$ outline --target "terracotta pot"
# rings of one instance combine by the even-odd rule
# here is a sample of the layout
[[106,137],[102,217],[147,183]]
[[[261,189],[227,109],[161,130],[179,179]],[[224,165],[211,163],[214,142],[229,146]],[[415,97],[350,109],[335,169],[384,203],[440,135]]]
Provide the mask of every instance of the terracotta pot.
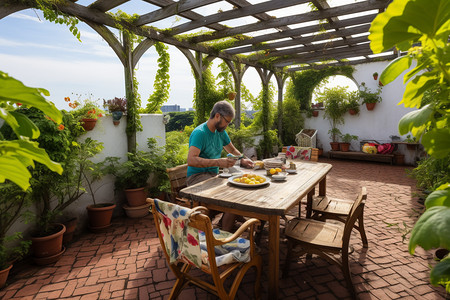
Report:
[[372,110],[373,110],[376,104],[377,103],[365,103],[366,105],[367,110],[371,111]]
[[91,230],[95,231],[107,228],[111,225],[111,222],[113,211],[116,205],[112,203],[101,203],[103,204],[90,205],[86,208],[88,213],[89,227]]
[[318,151],[318,156],[322,156],[323,154],[323,149],[319,148]]
[[38,265],[46,265],[54,263],[58,261],[65,251],[67,249],[63,246],[62,245],[62,250],[58,253],[54,255],[46,257],[33,257],[33,261]]
[[93,129],[95,127],[97,120],[98,119],[82,119],[81,126],[86,130],[84,131],[89,131]]
[[355,115],[358,113],[353,109],[349,109],[350,116],[351,115]]
[[340,151],[347,152],[349,151],[350,143],[339,143],[339,145]]
[[339,151],[339,142],[330,142],[331,150],[334,151]]
[[229,92],[228,95],[229,100],[234,100],[236,95],[236,92]]
[[374,80],[377,80],[378,79],[378,75],[379,74],[375,73],[373,75]]
[[142,205],[146,204],[147,193],[145,189],[146,188],[139,188],[137,189],[126,189],[125,192],[129,207],[143,206]]
[[317,110],[313,110],[312,113],[313,117],[318,117],[319,113]]
[[123,209],[125,210],[126,215],[130,218],[140,218],[145,216],[149,214],[149,206],[152,204],[148,203],[147,204],[140,206],[135,207],[131,207],[126,205],[123,205]]
[[[61,252],[63,247],[62,245],[63,239],[63,235],[67,228],[62,224],[55,224],[55,232],[47,236],[39,237],[31,237],[32,245],[32,249],[33,257],[38,259],[41,258],[46,258],[53,257]],[[47,263],[52,263],[56,261],[60,258],[58,256],[55,260],[51,260]]]
[[71,242],[73,238],[74,233],[77,225],[78,219],[77,217],[74,217],[63,223],[66,228],[66,230],[63,235],[63,244],[67,244]]
[[2,288],[5,284],[7,280],[9,273],[9,272],[13,265],[11,264],[10,266],[5,269],[1,270],[0,271],[0,288]]

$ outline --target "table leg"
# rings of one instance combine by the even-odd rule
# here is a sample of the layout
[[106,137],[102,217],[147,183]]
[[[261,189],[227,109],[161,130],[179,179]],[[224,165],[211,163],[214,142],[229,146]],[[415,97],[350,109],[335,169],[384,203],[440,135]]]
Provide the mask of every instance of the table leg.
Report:
[[269,299],[278,299],[279,279],[279,256],[280,228],[280,216],[276,215],[270,215],[269,218],[269,279]]
[[[315,194],[315,188],[314,188],[310,190],[310,191],[307,195],[307,199],[306,214],[306,218],[311,218],[312,214],[312,205],[313,197]],[[299,216],[300,218],[300,215]]]
[[319,183],[319,196],[326,196],[326,177],[324,177]]

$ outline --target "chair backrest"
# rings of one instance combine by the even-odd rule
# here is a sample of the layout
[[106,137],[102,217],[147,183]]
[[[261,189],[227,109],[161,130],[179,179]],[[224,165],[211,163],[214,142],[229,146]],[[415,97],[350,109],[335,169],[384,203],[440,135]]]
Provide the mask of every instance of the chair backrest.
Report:
[[354,225],[358,218],[358,217],[362,215],[364,208],[365,202],[367,198],[367,191],[366,187],[362,187],[360,192],[357,198],[353,204],[350,211],[349,215],[346,220],[344,229],[343,240],[343,248],[348,250],[348,246],[352,229],[353,229]]
[[170,182],[171,188],[171,195],[173,199],[174,200],[179,197],[179,191],[188,185],[186,184],[187,174],[187,164],[183,164],[175,167],[166,169]]

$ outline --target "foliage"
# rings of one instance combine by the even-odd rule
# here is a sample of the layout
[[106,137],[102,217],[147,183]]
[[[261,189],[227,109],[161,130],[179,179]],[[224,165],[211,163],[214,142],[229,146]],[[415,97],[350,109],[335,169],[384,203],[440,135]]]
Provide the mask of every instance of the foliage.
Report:
[[338,86],[331,88],[325,88],[323,92],[317,97],[317,101],[323,101],[325,106],[324,107],[324,118],[328,119],[330,123],[332,139],[333,142],[337,142],[337,135],[335,129],[340,124],[344,124],[344,115],[347,110],[346,103],[346,99],[348,95],[347,91],[347,87]]
[[163,103],[167,101],[169,97],[170,79],[169,71],[170,63],[170,56],[168,52],[168,47],[160,42],[156,42],[154,46],[159,56],[158,60],[158,68],[153,85],[154,90],[147,101],[148,102],[144,111],[146,113],[155,113],[160,112],[160,109]]
[[404,142],[411,143],[417,143],[416,137],[412,136],[409,133],[404,140]]
[[299,101],[300,109],[304,110],[309,108],[313,91],[315,87],[321,83],[324,79],[330,76],[342,74],[343,75],[351,78],[354,71],[353,67],[349,66],[341,66],[337,67],[330,67],[318,70],[311,69],[294,73],[291,77],[292,85],[288,85],[286,93],[291,96],[298,101]]
[[258,158],[263,158],[272,157],[275,151],[276,153],[275,147],[278,148],[282,145],[278,138],[277,134],[277,130],[269,130],[264,132],[263,133],[263,138],[260,142],[256,149],[258,156]]
[[[404,81],[407,85],[401,103],[407,107],[415,107],[420,108],[403,116],[399,123],[399,133],[403,135],[410,132],[421,141],[429,155],[437,159],[448,157],[450,150],[449,103],[450,105],[449,91],[450,75],[448,67],[450,46],[447,41],[450,33],[450,2],[446,0],[426,0],[404,1],[395,0],[391,3],[385,11],[377,16],[372,23],[370,30],[371,49],[376,53],[382,52],[394,46],[403,51],[408,51],[406,55],[400,57],[391,62],[381,74],[380,81],[384,84],[388,84],[410,67],[414,59],[418,63],[404,75]],[[450,250],[450,183],[446,182],[440,186],[428,196],[425,202],[426,212],[419,218],[412,231],[409,246],[409,251],[412,255],[418,245],[427,250],[431,248],[442,247]],[[443,284],[448,292],[450,291],[450,278],[449,257],[436,264],[429,275],[432,284]],[[426,90],[435,91],[435,96],[428,105],[420,106]],[[425,13],[427,17],[417,17]]]
[[331,138],[332,142],[339,142],[339,137],[340,137],[342,133],[341,132],[338,128],[334,127],[336,128],[331,128],[328,132],[329,136],[330,134],[330,140]]
[[381,87],[378,87],[376,92],[371,92],[369,88],[365,85],[365,82],[362,82],[361,85],[363,89],[359,91],[359,95],[362,100],[362,103],[379,103],[383,100],[382,99],[380,96],[381,91]]
[[[14,234],[1,238],[0,239],[0,270],[4,270],[11,265],[13,261],[20,259],[25,256],[28,252],[29,248],[31,245],[31,241],[25,241],[21,239],[23,239],[22,233],[16,231]],[[14,246],[11,244],[18,240],[22,240],[19,243]]]
[[282,145],[295,145],[295,135],[299,132],[304,128],[304,118],[300,110],[300,106],[298,102],[294,98],[290,97],[286,97],[283,102],[282,121],[283,126],[282,127],[282,134],[281,132],[282,140]]
[[175,131],[166,133],[166,144],[164,147],[165,151],[164,155],[167,166],[166,168],[170,167],[174,167],[178,165],[185,164],[187,161],[187,157],[189,146],[189,136],[184,132]]
[[348,133],[340,135],[341,141],[344,143],[351,143],[352,140],[358,140],[358,136],[349,134],[350,133]]
[[168,132],[175,131],[183,131],[185,126],[192,125],[194,121],[195,113],[194,111],[187,111],[185,112],[171,112],[167,114],[170,116],[170,119],[168,123],[167,123],[165,127],[166,133]]
[[2,154],[0,158],[0,183],[4,182],[8,179],[15,183],[25,190],[30,186],[31,173],[27,167],[35,167],[34,161],[41,163],[52,171],[61,174],[63,170],[61,165],[52,161],[44,150],[40,148],[38,143],[30,140],[40,137],[40,132],[38,128],[31,120],[21,113],[14,110],[12,103],[34,107],[43,111],[50,118],[60,123],[62,120],[60,111],[50,102],[45,99],[43,95],[49,96],[49,92],[44,89],[27,87],[21,82],[0,71],[0,117],[6,122],[3,127],[8,126],[14,133],[15,136],[6,141],[0,133],[0,153]]
[[218,90],[221,95],[222,98],[227,98],[228,93],[233,91],[235,90],[233,77],[229,68],[227,64],[223,61],[219,65],[219,69],[220,71],[216,78],[216,79],[220,80],[217,85],[218,85],[219,89]]
[[127,109],[127,101],[125,98],[121,98],[115,97],[115,98],[105,101],[104,99],[103,104],[103,106],[107,108],[109,112],[120,111],[125,113]]
[[347,95],[347,100],[345,104],[346,108],[346,110],[354,110],[356,113],[357,115],[360,111],[360,106],[359,99],[360,97],[358,92],[356,91],[352,92],[349,92]]
[[72,103],[70,97],[65,97],[64,99],[73,110],[71,112],[75,119],[79,121],[83,119],[97,119],[103,116],[104,113],[99,107],[96,100],[92,100],[90,97],[82,101],[76,100]]
[[418,162],[418,166],[414,169],[409,172],[409,176],[415,178],[417,183],[417,187],[423,190],[432,191],[436,189],[440,186],[447,182],[450,182],[450,155],[443,158],[428,157],[423,159]]
[[230,126],[227,128],[227,132],[234,146],[242,153],[243,153],[244,148],[248,148],[256,146],[255,145],[254,137],[256,133],[254,132],[256,131],[251,128],[246,127],[243,125],[238,129],[233,128],[235,127]]

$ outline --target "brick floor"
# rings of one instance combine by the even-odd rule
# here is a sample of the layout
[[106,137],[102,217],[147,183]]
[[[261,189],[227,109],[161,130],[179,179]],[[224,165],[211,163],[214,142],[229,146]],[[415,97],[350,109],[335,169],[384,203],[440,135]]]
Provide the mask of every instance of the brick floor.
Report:
[[[43,267],[34,265],[27,260],[17,264],[12,269],[5,288],[0,291],[0,299],[166,299],[174,283],[174,277],[168,268],[161,250],[152,218],[148,216],[141,219],[118,218],[113,220],[113,225],[107,232],[99,234],[87,233],[77,237],[57,263]],[[405,167],[373,163],[320,159],[334,165],[327,179],[327,193],[339,197],[356,197],[359,187],[366,186],[368,191],[365,213],[365,224],[369,242],[369,249],[363,248],[359,234],[354,233],[351,242],[356,250],[349,256],[353,282],[360,299],[445,299],[447,295],[442,287],[435,287],[429,284],[429,264],[433,265],[432,253],[418,248],[414,257],[407,253],[407,240],[401,241],[406,229],[402,224],[413,225],[422,207],[415,195],[415,182],[406,176]],[[308,262],[304,256],[292,263],[289,279],[280,278],[280,299],[350,299],[341,270],[315,256]],[[252,269],[246,276],[237,294],[236,299],[253,299],[253,287],[254,273]],[[180,299],[215,299],[216,297],[198,288],[187,286],[181,294]],[[263,275],[261,288],[263,299],[268,299],[267,282],[267,264],[263,268]],[[286,242],[281,240],[280,266],[284,264]],[[261,246],[262,254],[267,263],[267,240],[263,237]]]

